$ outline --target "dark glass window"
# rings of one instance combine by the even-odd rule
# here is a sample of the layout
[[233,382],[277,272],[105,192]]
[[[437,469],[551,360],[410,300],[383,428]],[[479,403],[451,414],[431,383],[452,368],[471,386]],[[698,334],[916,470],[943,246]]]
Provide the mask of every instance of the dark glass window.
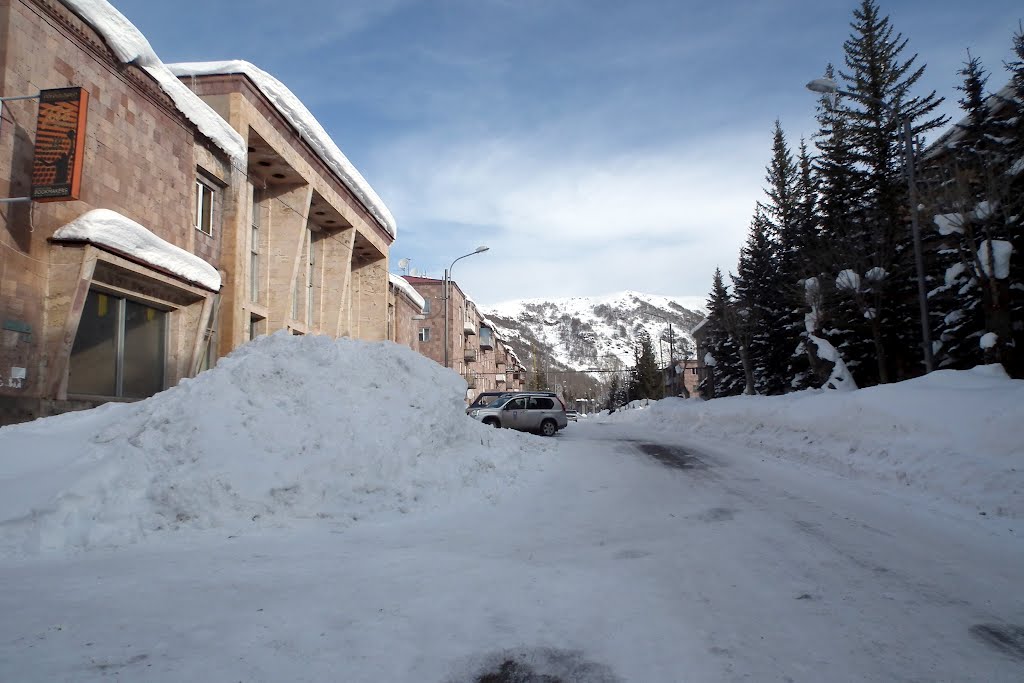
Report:
[[162,390],[164,383],[165,334],[165,313],[158,310],[127,299],[124,303],[124,344],[122,357],[123,389],[121,396],[133,398],[142,398],[150,396]]
[[107,396],[116,396],[117,338],[118,334],[120,299],[89,290],[70,357],[68,393]]
[[166,349],[166,312],[137,302],[91,290],[87,297],[72,350],[69,366],[68,394],[134,398],[145,398],[163,389]]

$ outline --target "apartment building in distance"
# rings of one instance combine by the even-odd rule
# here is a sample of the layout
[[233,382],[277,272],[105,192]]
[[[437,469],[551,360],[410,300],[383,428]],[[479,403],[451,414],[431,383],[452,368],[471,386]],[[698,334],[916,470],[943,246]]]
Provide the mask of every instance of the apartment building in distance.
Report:
[[444,365],[447,357],[447,365],[464,377],[467,383],[467,400],[471,400],[482,391],[505,390],[520,390],[525,388],[525,371],[515,354],[499,337],[492,323],[480,313],[475,303],[467,297],[455,281],[449,282],[447,355],[445,344],[445,316],[444,281],[431,278],[407,276],[406,280],[424,299],[424,317],[418,324],[419,349],[422,354]]
[[419,331],[416,323],[425,318],[424,311],[426,303],[422,296],[401,276],[389,273],[388,324],[388,339],[401,345],[407,346],[413,350],[419,352]]
[[388,253],[395,236],[394,222],[384,205],[287,88],[243,62],[167,68],[121,14],[99,3],[66,4],[60,0],[1,0],[0,9],[0,237],[0,425],[116,401],[142,399],[197,373],[254,336],[281,330],[378,340],[390,338]]

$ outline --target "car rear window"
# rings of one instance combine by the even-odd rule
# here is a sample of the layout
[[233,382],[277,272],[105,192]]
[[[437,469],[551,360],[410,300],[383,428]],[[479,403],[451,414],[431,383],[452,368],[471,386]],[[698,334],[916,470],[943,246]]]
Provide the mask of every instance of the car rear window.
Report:
[[544,410],[551,410],[554,406],[554,402],[549,398],[531,397],[528,406],[529,409]]

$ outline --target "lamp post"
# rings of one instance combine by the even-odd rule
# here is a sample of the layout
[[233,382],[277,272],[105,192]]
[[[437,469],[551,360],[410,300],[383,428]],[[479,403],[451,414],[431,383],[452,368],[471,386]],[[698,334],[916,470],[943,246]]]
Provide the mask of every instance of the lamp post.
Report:
[[913,243],[919,303],[919,309],[923,354],[926,373],[933,372],[934,362],[928,314],[927,297],[923,256],[918,218],[918,203],[915,177],[914,154],[911,121],[910,117],[901,114],[888,104],[877,98],[839,89],[837,84],[832,78],[817,78],[806,85],[807,89],[818,93],[842,95],[881,106],[895,120],[900,124],[904,143],[904,152]]
[[444,272],[443,290],[444,310],[444,361],[445,367],[450,367],[449,344],[450,331],[449,310],[450,288],[451,272],[456,262],[464,258],[487,251],[490,248],[486,246],[478,246],[474,251],[456,258]]
[[[674,363],[674,339],[672,323],[667,317],[652,313],[652,315],[668,322],[670,353],[669,372],[670,370],[670,386],[674,396],[678,393],[676,390],[676,379]],[[661,338],[659,334],[659,351],[660,349]]]

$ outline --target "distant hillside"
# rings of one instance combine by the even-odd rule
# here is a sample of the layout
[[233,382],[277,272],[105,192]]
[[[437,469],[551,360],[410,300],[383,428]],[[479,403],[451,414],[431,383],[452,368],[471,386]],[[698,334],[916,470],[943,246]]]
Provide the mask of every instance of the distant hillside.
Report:
[[645,329],[653,341],[659,364],[668,363],[670,351],[669,322],[672,326],[671,342],[676,360],[694,356],[694,343],[688,332],[704,318],[703,313],[686,308],[679,301],[669,297],[627,291],[602,298],[575,297],[556,299],[531,299],[508,302],[481,309],[495,325],[500,336],[517,354],[530,371],[537,368],[574,380],[571,384],[582,384],[571,393],[581,396],[588,392],[595,379],[606,376],[599,373],[585,374],[562,371],[613,370],[633,366],[633,341],[640,329]]

